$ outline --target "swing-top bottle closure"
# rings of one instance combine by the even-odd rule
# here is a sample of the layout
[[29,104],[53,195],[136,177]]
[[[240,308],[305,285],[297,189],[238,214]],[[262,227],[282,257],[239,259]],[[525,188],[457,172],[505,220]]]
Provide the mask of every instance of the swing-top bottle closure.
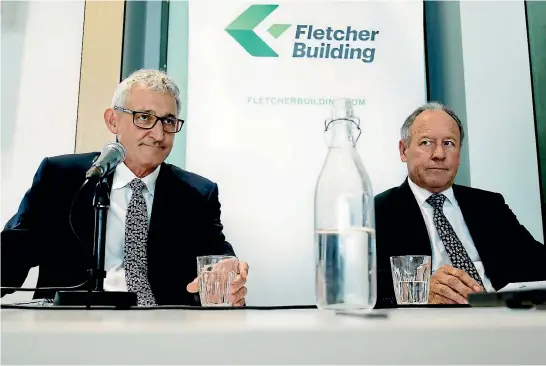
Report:
[[[341,133],[347,133],[346,137],[350,139],[353,145],[356,144],[361,134],[360,123],[360,119],[354,115],[352,100],[348,98],[342,98],[340,99],[333,99],[331,106],[331,118],[325,120],[325,132],[328,132],[335,128],[340,131],[335,131],[338,135]],[[354,139],[352,128],[358,130],[358,135]]]

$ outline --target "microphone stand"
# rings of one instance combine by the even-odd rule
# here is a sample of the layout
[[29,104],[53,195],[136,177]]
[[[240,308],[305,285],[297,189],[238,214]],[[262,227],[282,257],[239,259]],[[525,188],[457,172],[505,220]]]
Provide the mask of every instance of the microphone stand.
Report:
[[112,291],[104,291],[104,280],[106,276],[105,265],[106,231],[107,215],[110,204],[110,188],[106,177],[103,177],[96,183],[93,204],[95,212],[94,251],[93,249],[94,263],[94,267],[88,270],[88,290],[58,291],[55,296],[54,305],[65,306],[85,306],[89,309],[91,306],[110,307],[114,307],[120,309],[128,309],[132,306],[137,306],[137,296],[134,292]]
[[94,257],[96,266],[93,273],[92,278],[95,282],[95,291],[104,291],[104,279],[106,276],[106,272],[104,271],[105,257],[106,226],[107,214],[110,204],[108,181],[104,178],[97,183],[95,190],[94,204],[95,210],[95,232],[94,236],[95,240],[94,253]]

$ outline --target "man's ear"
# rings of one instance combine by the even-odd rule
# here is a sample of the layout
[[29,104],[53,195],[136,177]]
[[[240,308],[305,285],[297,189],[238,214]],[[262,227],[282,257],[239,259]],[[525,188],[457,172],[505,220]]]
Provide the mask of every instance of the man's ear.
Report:
[[399,143],[399,149],[400,157],[402,162],[407,162],[407,157],[405,152],[406,150],[405,142],[402,140],[400,140]]
[[117,120],[115,111],[111,108],[109,108],[105,110],[104,115],[104,119],[106,126],[109,130],[113,134],[117,135],[118,129],[118,125],[119,121]]

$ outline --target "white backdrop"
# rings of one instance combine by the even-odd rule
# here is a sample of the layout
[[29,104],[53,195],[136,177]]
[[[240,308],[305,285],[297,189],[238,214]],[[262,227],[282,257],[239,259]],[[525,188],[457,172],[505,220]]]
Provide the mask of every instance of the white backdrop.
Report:
[[[0,219],[2,227],[17,211],[19,204],[25,193],[31,186],[33,177],[42,159],[47,156],[74,153],[75,142],[85,1],[78,0],[67,2],[38,1],[7,1],[2,3],[1,46],[1,106],[1,208]],[[32,298],[33,292],[18,292],[3,298],[10,300]],[[37,272],[35,268],[30,273],[23,287],[35,287]]]
[[[371,178],[375,194],[401,183],[405,176],[405,166],[400,162],[397,145],[401,125],[408,114],[426,99],[423,16],[423,3],[418,1],[384,2],[293,2],[276,2],[280,5],[255,28],[256,33],[277,53],[279,57],[254,57],[224,30],[253,3],[239,2],[198,1],[190,3],[189,17],[188,128],[186,168],[214,180],[219,185],[225,234],[241,259],[250,263],[248,304],[256,305],[314,304],[313,204],[315,184],[327,151],[323,137],[324,121],[330,114],[328,98],[346,97],[354,100],[356,115],[361,118],[362,135],[357,146]],[[309,44],[332,43],[331,47],[349,43],[350,47],[375,48],[373,63],[358,59],[294,58],[292,54],[298,25],[312,25],[314,29],[359,30],[379,31],[373,41],[304,40]],[[272,24],[290,24],[288,31],[276,38],[267,32]]]

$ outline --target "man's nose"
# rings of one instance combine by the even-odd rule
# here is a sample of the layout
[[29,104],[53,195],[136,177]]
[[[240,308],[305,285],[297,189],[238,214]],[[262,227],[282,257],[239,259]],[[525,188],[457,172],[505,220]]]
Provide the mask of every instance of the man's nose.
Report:
[[150,136],[154,138],[154,140],[161,142],[164,138],[165,133],[163,129],[163,126],[161,121],[157,121],[156,125],[150,130]]
[[433,159],[445,159],[446,155],[446,151],[443,145],[444,144],[438,144],[433,151],[432,158]]

